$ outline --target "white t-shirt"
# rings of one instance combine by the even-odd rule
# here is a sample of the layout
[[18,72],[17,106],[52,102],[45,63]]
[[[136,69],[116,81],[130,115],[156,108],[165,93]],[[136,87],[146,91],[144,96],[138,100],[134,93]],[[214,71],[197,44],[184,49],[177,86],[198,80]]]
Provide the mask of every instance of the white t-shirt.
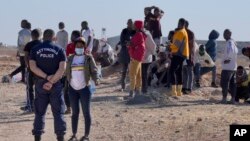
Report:
[[76,90],[80,90],[86,87],[85,77],[84,70],[84,65],[85,57],[83,56],[74,56],[73,61],[71,67],[71,71],[72,69],[71,73],[72,79],[71,77],[70,83],[71,87]]
[[[234,40],[231,39],[226,42],[226,46],[224,48],[224,53],[222,59],[222,70],[226,70],[235,71],[237,70],[237,57],[238,49]],[[226,64],[223,62],[226,60],[230,60],[230,62]]]
[[65,49],[66,49],[66,47],[68,43],[68,33],[64,30],[60,30],[62,31],[57,32],[56,39],[56,44]]
[[89,36],[91,37],[91,40],[88,47],[89,51],[92,52],[93,46],[94,33],[93,32],[90,28],[87,29],[82,31],[82,35],[84,38],[86,42],[87,45]]
[[112,47],[111,47],[107,42],[105,46],[101,41],[100,44],[100,49],[99,47],[97,53],[103,53],[108,52],[109,56],[113,59],[114,59],[114,51]]

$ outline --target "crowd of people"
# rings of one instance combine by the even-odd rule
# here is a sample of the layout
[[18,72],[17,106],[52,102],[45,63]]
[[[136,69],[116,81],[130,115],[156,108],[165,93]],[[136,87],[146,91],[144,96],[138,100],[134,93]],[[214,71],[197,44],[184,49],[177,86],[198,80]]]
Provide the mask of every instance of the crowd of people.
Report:
[[[79,141],[88,141],[91,127],[91,115],[90,108],[92,92],[90,88],[90,81],[94,81],[95,85],[100,84],[100,76],[97,64],[103,67],[109,66],[115,63],[119,63],[122,67],[121,74],[121,91],[123,92],[126,88],[127,77],[129,77],[129,93],[126,99],[133,99],[135,95],[148,94],[148,87],[161,87],[171,88],[171,96],[176,97],[192,93],[194,87],[201,88],[201,76],[212,71],[211,87],[217,88],[216,79],[216,64],[218,31],[212,30],[209,35],[209,39],[205,45],[198,45],[194,33],[189,27],[189,22],[183,18],[179,19],[176,29],[169,32],[167,43],[162,43],[161,19],[164,15],[164,11],[157,7],[153,6],[144,8],[145,20],[138,20],[134,21],[130,18],[127,22],[127,27],[122,30],[119,43],[118,42],[119,49],[114,49],[107,43],[107,39],[103,38],[99,40],[95,39],[93,29],[90,28],[87,21],[81,22],[81,30],[75,30],[71,32],[70,43],[68,40],[68,35],[63,22],[58,23],[59,30],[56,35],[50,28],[43,31],[39,28],[31,30],[31,24],[26,20],[21,21],[21,30],[18,36],[18,51],[17,56],[19,56],[21,66],[8,75],[10,79],[17,73],[22,72],[22,82],[26,84],[27,90],[26,105],[20,108],[29,113],[35,112],[34,126],[32,132],[36,141],[40,141],[44,131],[46,111],[49,103],[51,106],[54,119],[55,132],[58,141],[64,141],[64,136],[66,132],[66,123],[64,118],[64,114],[72,114],[71,124],[72,126],[72,136],[68,141],[76,141],[80,106],[85,120],[85,134]],[[220,85],[222,89],[222,98],[221,103],[228,103],[226,94],[231,93],[231,103],[234,104],[243,99],[249,103],[249,86],[250,76],[243,66],[238,66],[237,61],[238,48],[236,42],[231,38],[232,33],[229,29],[225,29],[223,36],[226,41],[226,45],[223,49],[222,61],[221,64],[222,68]],[[242,48],[242,54],[250,58],[250,48]],[[119,50],[116,54],[114,50]]]

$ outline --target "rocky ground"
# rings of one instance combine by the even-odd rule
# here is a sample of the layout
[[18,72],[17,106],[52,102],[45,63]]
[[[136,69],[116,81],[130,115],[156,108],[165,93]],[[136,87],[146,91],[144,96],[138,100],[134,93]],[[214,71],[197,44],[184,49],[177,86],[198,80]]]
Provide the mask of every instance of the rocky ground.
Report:
[[[97,92],[93,95],[92,102],[92,113],[93,121],[90,139],[93,141],[196,141],[200,140],[207,141],[229,141],[229,125],[234,124],[249,124],[250,120],[249,116],[250,106],[243,103],[236,105],[223,105],[218,103],[221,98],[221,89],[209,87],[211,75],[203,76],[203,87],[200,89],[195,89],[192,94],[183,96],[177,99],[170,97],[169,91],[165,88],[150,88],[148,95],[138,97],[133,101],[125,101],[124,96],[128,95],[128,92],[119,92],[119,68],[111,68],[105,71],[105,76],[102,81],[102,84],[97,87]],[[25,97],[25,85],[20,83],[4,84],[0,82],[0,141],[32,141],[33,137],[31,133],[34,116],[33,114],[24,114],[19,108],[24,105]],[[15,53],[9,50],[2,54],[0,50],[0,77],[7,74],[14,69],[19,64],[13,56]],[[53,122],[53,116],[49,107],[46,118],[45,134],[43,136],[43,141],[55,141]],[[70,138],[71,132],[70,115],[66,115],[67,127],[66,139]],[[80,138],[83,134],[84,126],[83,117],[81,116],[79,125],[78,137]]]

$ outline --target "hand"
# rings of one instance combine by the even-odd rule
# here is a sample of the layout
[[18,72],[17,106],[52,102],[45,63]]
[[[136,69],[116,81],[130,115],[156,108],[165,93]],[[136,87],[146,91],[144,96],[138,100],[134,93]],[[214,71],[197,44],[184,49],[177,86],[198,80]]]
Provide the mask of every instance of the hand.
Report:
[[231,60],[226,60],[225,59],[224,64],[226,64],[230,63]]
[[88,47],[85,51],[85,54],[90,54],[90,49]]
[[48,77],[47,75],[47,80],[52,83],[54,82],[51,82],[53,77],[55,76],[53,75],[49,75]]
[[97,87],[100,83],[100,80],[98,78],[95,82],[95,84]]
[[52,83],[48,82],[44,84],[43,87],[44,90],[49,91],[52,89],[53,85]]

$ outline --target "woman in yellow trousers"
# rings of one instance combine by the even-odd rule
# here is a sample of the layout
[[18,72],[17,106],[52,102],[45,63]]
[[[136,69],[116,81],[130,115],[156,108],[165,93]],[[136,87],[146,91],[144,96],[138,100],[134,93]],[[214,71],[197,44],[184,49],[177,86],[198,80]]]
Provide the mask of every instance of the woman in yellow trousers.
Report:
[[146,35],[143,30],[144,24],[143,26],[143,21],[135,21],[134,24],[135,30],[136,28],[136,33],[132,38],[128,46],[129,54],[131,59],[129,69],[130,69],[129,73],[130,81],[130,87],[129,98],[133,98],[135,94],[140,94],[141,92],[142,81],[141,72],[141,64],[144,56],[145,50],[145,40],[147,36]]

